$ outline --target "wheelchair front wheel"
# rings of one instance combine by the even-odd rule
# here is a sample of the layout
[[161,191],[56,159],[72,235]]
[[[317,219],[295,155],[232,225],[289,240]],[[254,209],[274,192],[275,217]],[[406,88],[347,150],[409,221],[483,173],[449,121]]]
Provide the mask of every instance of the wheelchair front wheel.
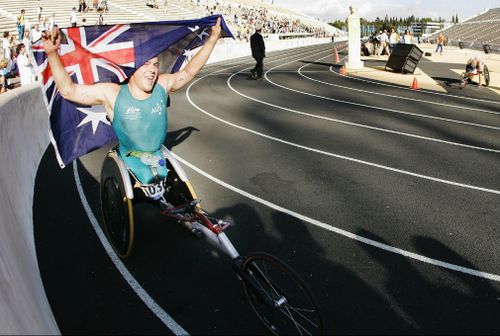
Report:
[[264,253],[252,253],[242,261],[241,269],[253,284],[244,282],[245,293],[254,312],[271,333],[278,335],[323,335],[323,324],[319,309],[310,291],[300,277],[282,261],[271,255]]

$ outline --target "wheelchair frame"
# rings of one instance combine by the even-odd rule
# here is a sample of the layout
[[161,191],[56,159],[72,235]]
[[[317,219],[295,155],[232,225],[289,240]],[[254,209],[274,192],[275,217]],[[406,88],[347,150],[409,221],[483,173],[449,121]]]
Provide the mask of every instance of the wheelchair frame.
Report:
[[[121,158],[116,147],[109,151],[103,162],[101,170],[100,193],[102,217],[103,217],[105,230],[107,237],[116,253],[122,258],[128,257],[133,247],[134,237],[134,204],[143,201],[154,200],[147,197],[140,188],[135,187],[138,182],[141,187],[147,187],[148,185],[141,184],[127,167],[125,163]],[[167,167],[169,171],[166,178],[162,181],[165,190],[164,194],[170,204],[177,205],[182,204],[196,199],[195,193],[189,181],[185,172],[179,163],[172,154],[166,147],[162,146],[161,151],[166,161]]]

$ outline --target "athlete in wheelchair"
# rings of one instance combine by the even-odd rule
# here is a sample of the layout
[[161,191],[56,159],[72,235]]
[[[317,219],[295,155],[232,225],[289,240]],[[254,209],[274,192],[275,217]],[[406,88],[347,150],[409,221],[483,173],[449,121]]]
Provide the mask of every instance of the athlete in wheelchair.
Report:
[[467,61],[465,71],[461,74],[460,83],[460,87],[461,89],[472,82],[473,79],[477,74],[478,78],[477,86],[480,87],[482,86],[481,81],[482,76],[484,79],[485,86],[489,86],[489,72],[487,67],[482,60],[482,59],[476,56],[471,58]]
[[129,254],[133,244],[133,210],[132,203],[136,198],[144,197],[154,200],[160,200],[163,205],[188,201],[195,196],[184,173],[169,151],[162,145],[165,140],[167,132],[167,94],[180,89],[195,77],[206,63],[216,43],[221,35],[221,17],[211,29],[210,36],[201,49],[182,70],[172,74],[168,73],[159,74],[159,57],[154,57],[135,70],[125,83],[120,84],[110,83],[99,83],[88,85],[74,83],[65,69],[57,52],[61,42],[61,35],[57,27],[53,32],[46,31],[42,34],[43,46],[58,90],[65,99],[87,106],[103,105],[116,133],[119,144],[106,157],[103,163],[101,174],[101,202],[108,237],[118,255],[125,258]]

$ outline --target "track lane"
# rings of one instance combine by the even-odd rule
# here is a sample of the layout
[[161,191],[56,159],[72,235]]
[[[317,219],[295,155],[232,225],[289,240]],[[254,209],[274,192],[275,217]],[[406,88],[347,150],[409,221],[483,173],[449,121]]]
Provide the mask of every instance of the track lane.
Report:
[[[225,163],[221,166],[217,168],[218,167],[215,167],[215,171],[223,170],[223,168],[226,164],[230,164],[232,162],[231,161],[226,159]],[[243,155],[249,154],[247,150],[243,149],[239,150],[234,151],[238,153],[244,153]],[[224,134],[232,134],[228,132],[230,132],[231,131],[224,128],[220,128],[222,129]],[[237,158],[233,161],[235,162],[240,162],[245,159],[243,158]],[[238,175],[234,177],[237,179],[241,179],[242,178]],[[240,141],[237,143],[241,143],[245,144],[247,142],[245,141]],[[285,149],[282,151],[275,151],[277,152],[290,151],[290,149],[287,150]],[[255,143],[255,139],[254,141],[247,141],[250,143]],[[263,146],[259,146],[259,148],[264,148],[265,146],[264,144]],[[285,164],[282,169],[286,169],[287,164],[286,166]],[[300,169],[301,173],[303,174],[304,170]],[[237,133],[235,133],[235,140],[237,137]],[[249,155],[250,157],[254,157],[256,155]],[[306,202],[306,200],[302,200],[299,202]],[[269,157],[272,157],[272,154],[269,154]],[[284,156],[280,155],[280,159]],[[213,84],[210,84],[211,87],[213,87]],[[302,154],[301,157],[304,157],[304,154]],[[289,164],[293,165],[293,162]],[[305,158],[303,159],[307,161]],[[217,122],[218,121],[214,122],[217,123]],[[246,173],[245,176],[247,175]],[[322,193],[317,193],[320,194]]]
[[[314,149],[342,156],[352,153],[350,157],[389,166],[439,178],[469,184],[478,182],[478,186],[487,188],[498,179],[496,170],[492,169],[498,162],[498,156],[494,153],[483,153],[473,150],[467,151],[444,144],[429,144],[418,139],[406,138],[401,139],[398,135],[384,134],[377,132],[366,132],[362,130],[356,133],[354,137],[348,135],[349,127],[339,127],[327,125],[316,121],[295,116],[290,117],[282,114],[281,110],[267,106],[260,106],[251,100],[244,111],[233,111],[230,105],[224,107],[217,99],[224,94],[223,89],[217,91],[219,76],[212,75],[205,79],[210,90],[210,94],[197,103],[204,106],[204,110],[230,122],[238,119],[247,121],[237,124],[241,126]],[[441,159],[428,162],[424,157],[431,155]],[[239,76],[244,84],[251,85],[256,83]],[[194,96],[204,90],[191,86]],[[482,169],[481,180],[477,181],[476,169]],[[384,136],[388,138],[387,142],[393,145],[380,146],[384,140]],[[415,168],[419,163],[427,164],[426,168]],[[407,145],[408,150],[401,152],[400,147]],[[316,106],[310,101],[310,108],[314,110]],[[476,162],[484,162],[483,166],[477,166]],[[451,171],[453,175],[445,175]],[[318,146],[317,138],[321,139]],[[210,106],[217,106],[216,110]],[[399,165],[406,162],[406,166]],[[235,102],[232,98],[231,105]],[[270,95],[276,95],[273,91]]]

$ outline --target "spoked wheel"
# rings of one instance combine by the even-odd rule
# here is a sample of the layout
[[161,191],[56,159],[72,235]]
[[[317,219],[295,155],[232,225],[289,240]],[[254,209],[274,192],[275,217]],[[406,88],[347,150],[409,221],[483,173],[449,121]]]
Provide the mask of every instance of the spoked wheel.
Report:
[[468,82],[467,77],[465,73],[462,73],[460,77],[459,88],[462,89],[466,86]]
[[241,266],[243,271],[257,287],[251,285],[245,281],[244,288],[252,308],[264,325],[275,335],[312,335],[323,334],[323,325],[320,313],[311,293],[304,283],[296,273],[276,257],[263,253],[254,253],[245,258]]
[[490,82],[490,76],[489,71],[486,65],[484,65],[483,68],[483,73],[486,87],[487,86],[489,86]]
[[116,253],[122,258],[127,258],[133,248],[134,234],[134,221],[132,200],[126,196],[124,184],[119,168],[115,160],[108,155],[104,161],[101,172],[101,205],[104,222],[105,231],[109,241]]

